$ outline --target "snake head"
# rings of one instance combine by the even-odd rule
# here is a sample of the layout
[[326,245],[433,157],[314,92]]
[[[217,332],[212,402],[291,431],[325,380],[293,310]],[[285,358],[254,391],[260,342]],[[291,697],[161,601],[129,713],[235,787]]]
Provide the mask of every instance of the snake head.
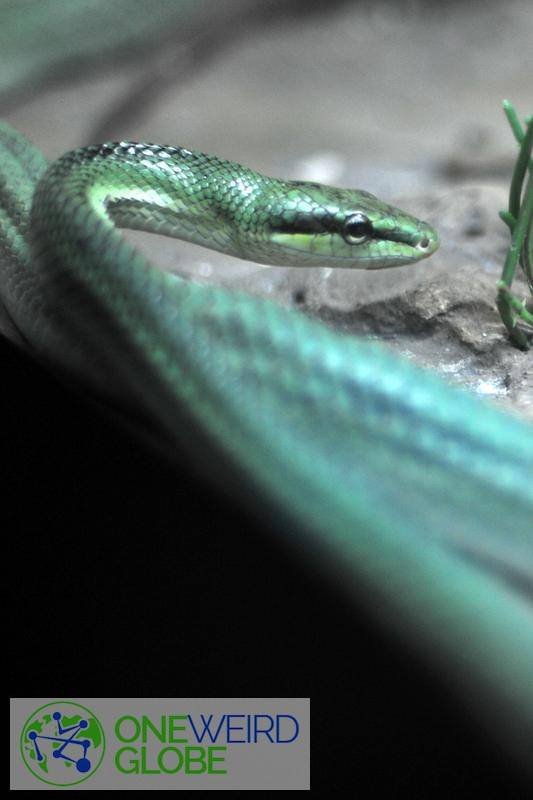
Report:
[[430,225],[403,211],[387,204],[365,191],[343,189],[306,182],[286,182],[283,196],[270,203],[264,228],[256,238],[260,240],[259,255],[264,263],[294,266],[312,266],[375,269],[413,263],[431,255],[439,246],[438,234]]

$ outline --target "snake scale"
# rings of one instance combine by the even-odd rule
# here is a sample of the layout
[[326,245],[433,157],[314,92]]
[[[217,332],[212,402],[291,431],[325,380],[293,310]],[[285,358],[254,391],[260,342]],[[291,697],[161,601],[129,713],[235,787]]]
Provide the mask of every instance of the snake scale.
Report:
[[75,150],[48,166],[40,153],[21,135],[5,124],[0,129],[0,288],[3,304],[28,349],[61,373],[77,376],[90,391],[155,419],[165,440],[200,457],[213,480],[230,480],[241,497],[263,502],[277,514],[280,531],[297,531],[298,543],[343,563],[355,585],[366,589],[371,612],[424,651],[470,696],[475,695],[477,710],[505,742],[524,756],[533,731],[533,429],[369,342],[335,332],[297,312],[245,294],[185,280],[156,268],[123,239],[116,227],[136,228],[178,237],[260,263],[376,269],[417,260],[435,251],[439,240],[431,227],[363,192],[271,179],[235,164],[183,148],[121,142]]

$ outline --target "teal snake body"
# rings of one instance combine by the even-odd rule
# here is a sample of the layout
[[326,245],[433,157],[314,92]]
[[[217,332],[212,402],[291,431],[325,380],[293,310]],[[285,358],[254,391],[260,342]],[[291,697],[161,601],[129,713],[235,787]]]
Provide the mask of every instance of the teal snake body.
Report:
[[435,251],[438,241],[431,227],[363,192],[271,179],[240,166],[182,148],[120,142],[75,150],[50,166],[21,135],[4,125],[0,130],[0,226],[1,296],[6,309],[27,347],[57,370],[76,376],[98,395],[140,410],[158,424],[162,436],[175,447],[203,453],[203,464],[215,481],[228,479],[243,498],[260,498],[301,547],[315,550],[344,567],[355,584],[367,592],[371,613],[418,645],[471,696],[474,687],[479,711],[517,751],[526,751],[533,729],[533,429],[371,343],[340,334],[299,313],[241,293],[187,281],[153,267],[116,231],[119,225],[175,236],[261,263],[312,266],[379,268],[415,261]]

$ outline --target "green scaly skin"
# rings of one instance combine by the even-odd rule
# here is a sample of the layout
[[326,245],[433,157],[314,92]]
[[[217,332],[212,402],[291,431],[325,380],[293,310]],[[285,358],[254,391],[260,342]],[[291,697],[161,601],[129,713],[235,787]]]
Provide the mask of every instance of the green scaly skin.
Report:
[[[346,566],[357,588],[365,588],[371,613],[415,644],[459,685],[497,735],[527,762],[533,734],[533,533],[533,429],[370,343],[336,333],[298,313],[246,295],[186,281],[156,269],[119,236],[116,225],[166,233],[264,263],[375,268],[414,261],[437,249],[437,237],[429,226],[365,193],[270,179],[235,164],[177,148],[120,143],[74,151],[46,169],[43,159],[21,135],[4,125],[0,132],[2,300],[27,345],[55,367],[75,374],[100,395],[136,406],[156,420],[167,442],[205,455],[205,468],[257,504],[258,494],[279,520],[280,532]],[[345,220],[359,211],[371,219],[374,235],[356,245],[343,238]]]

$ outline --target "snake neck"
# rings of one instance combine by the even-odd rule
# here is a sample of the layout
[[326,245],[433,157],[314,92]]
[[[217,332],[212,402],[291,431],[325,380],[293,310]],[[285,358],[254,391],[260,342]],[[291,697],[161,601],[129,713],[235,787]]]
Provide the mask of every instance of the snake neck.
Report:
[[239,257],[244,257],[240,240],[232,216],[246,217],[246,206],[252,202],[259,189],[258,177],[251,171],[242,169],[237,180],[227,171],[227,162],[182,148],[124,142],[79,149],[69,153],[53,164],[36,192],[33,217],[35,221],[48,218],[56,227],[59,214],[62,224],[75,227],[79,220],[87,232],[89,219],[92,233],[98,233],[97,217],[107,228],[116,227],[152,232],[187,241]]

